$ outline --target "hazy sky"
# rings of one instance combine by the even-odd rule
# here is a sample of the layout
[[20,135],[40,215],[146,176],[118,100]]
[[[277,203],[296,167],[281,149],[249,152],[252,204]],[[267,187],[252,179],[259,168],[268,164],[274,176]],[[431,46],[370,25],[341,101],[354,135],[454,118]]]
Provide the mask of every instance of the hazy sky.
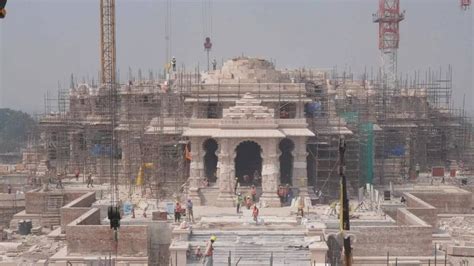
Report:
[[[212,0],[212,37],[214,45],[212,55],[219,61],[239,55],[259,56],[275,60],[278,68],[308,67],[348,69],[361,74],[364,68],[379,67],[379,51],[377,46],[378,26],[372,22],[372,14],[377,10],[378,0],[317,0],[309,1],[287,0]],[[97,76],[99,64],[99,0],[10,0],[7,5],[8,17],[0,22],[0,107],[9,107],[30,112],[42,112],[46,91],[55,92],[59,82],[64,86],[68,86],[70,73],[74,73],[79,79]],[[406,9],[406,19],[401,24],[401,39],[398,59],[400,72],[411,73],[416,70],[453,66],[454,74],[454,101],[460,107],[464,93],[468,109],[474,109],[473,72],[473,11],[460,11],[458,0],[401,0],[402,9]],[[117,0],[117,59],[123,82],[129,66],[136,72],[140,67],[145,77],[150,69],[162,69],[165,61],[165,0]],[[184,1],[172,0],[172,55],[176,56],[179,65],[184,63],[188,69],[206,64],[203,46],[202,0]]]

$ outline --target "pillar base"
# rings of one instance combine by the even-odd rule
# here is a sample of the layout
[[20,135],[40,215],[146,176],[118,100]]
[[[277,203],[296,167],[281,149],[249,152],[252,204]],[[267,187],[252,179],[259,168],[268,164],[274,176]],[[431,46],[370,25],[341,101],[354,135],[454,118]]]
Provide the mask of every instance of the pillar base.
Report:
[[229,192],[220,192],[215,203],[215,206],[220,207],[234,207],[235,197],[233,193]]
[[186,266],[187,264],[187,251],[189,247],[189,245],[187,242],[173,241],[170,246],[169,249],[170,253],[170,257],[173,261],[173,265],[180,266]]
[[309,246],[310,253],[311,259],[313,262],[320,263],[324,263],[326,260],[326,256],[328,249],[327,244],[324,242],[317,242],[310,245]]
[[308,187],[306,186],[301,187],[297,188],[299,189],[299,196],[305,198],[309,197]]
[[269,207],[281,207],[281,204],[280,199],[277,195],[276,193],[266,193],[264,192],[260,198],[260,202],[262,202],[262,206]]
[[202,206],[201,198],[199,192],[199,188],[190,187],[188,191],[188,196],[192,201],[195,206]]

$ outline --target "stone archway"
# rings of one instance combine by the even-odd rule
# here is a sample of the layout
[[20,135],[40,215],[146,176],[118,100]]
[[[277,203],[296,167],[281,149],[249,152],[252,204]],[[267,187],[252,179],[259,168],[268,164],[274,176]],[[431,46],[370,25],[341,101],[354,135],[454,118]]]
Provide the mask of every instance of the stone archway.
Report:
[[292,154],[293,149],[294,150],[295,146],[293,141],[287,138],[284,139],[279,142],[279,148],[281,152],[281,154],[279,158],[280,164],[280,183],[283,184],[288,184],[292,185],[293,183],[293,166],[294,158]]
[[[238,179],[241,185],[246,185],[257,184],[258,186],[257,180],[254,180],[254,175],[257,170],[258,175],[261,176],[262,166],[262,161],[263,161],[261,156],[262,150],[261,146],[257,143],[253,141],[243,141],[237,146],[235,150],[236,156],[234,160],[235,170],[235,175]],[[243,177],[248,176],[248,179]]]
[[203,160],[204,166],[204,171],[205,177],[210,181],[208,182],[212,183],[216,182],[217,178],[217,172],[216,174],[218,159],[216,152],[218,148],[218,144],[216,140],[212,138],[209,138],[203,142],[203,149],[205,153]]

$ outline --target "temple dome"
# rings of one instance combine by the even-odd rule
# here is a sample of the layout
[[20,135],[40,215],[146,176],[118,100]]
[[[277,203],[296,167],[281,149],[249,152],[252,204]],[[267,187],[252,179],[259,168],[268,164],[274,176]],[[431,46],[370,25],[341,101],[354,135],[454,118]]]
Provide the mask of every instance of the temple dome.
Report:
[[290,82],[289,78],[281,73],[280,71],[276,70],[274,64],[264,59],[259,58],[241,57],[235,58],[225,62],[220,70],[212,71],[203,75],[203,83],[211,84],[220,83],[228,84],[229,83],[267,83]]

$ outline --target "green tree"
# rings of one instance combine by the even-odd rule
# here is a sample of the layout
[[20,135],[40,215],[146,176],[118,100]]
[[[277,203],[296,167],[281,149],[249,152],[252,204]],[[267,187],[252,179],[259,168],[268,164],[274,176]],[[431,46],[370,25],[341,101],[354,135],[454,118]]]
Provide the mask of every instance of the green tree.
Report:
[[15,152],[19,152],[21,148],[25,147],[27,142],[29,133],[34,132],[37,126],[37,124],[33,118],[26,113],[19,111],[12,110],[7,108],[0,108],[0,153]]

